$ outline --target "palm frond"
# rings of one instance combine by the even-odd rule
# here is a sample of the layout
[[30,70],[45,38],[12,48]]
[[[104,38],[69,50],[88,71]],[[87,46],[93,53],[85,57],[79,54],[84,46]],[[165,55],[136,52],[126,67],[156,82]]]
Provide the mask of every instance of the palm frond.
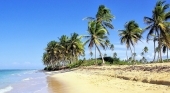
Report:
[[148,24],[152,24],[154,21],[154,19],[148,17],[144,17],[144,23]]
[[96,19],[92,17],[86,17],[81,20],[83,20],[94,21]]
[[104,26],[105,26],[111,29],[115,29],[114,28],[112,24],[107,22],[103,22]]

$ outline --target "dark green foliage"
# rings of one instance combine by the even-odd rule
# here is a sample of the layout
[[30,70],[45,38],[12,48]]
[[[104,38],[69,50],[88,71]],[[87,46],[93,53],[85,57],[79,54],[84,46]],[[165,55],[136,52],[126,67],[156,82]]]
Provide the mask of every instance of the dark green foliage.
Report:
[[84,60],[80,60],[77,62],[73,62],[73,63],[68,65],[69,68],[74,68],[78,67],[82,64]]
[[50,67],[45,67],[44,70],[49,71],[53,71],[60,70],[60,67],[58,66],[54,66],[56,67],[48,66]]
[[[106,57],[104,57],[104,59],[105,61],[111,63],[109,64],[113,64],[115,62],[119,62],[121,60],[118,58]],[[98,60],[101,60],[101,58],[98,58]]]
[[82,66],[89,66],[96,65],[101,66],[102,64],[102,60],[97,60],[97,64],[95,60],[80,60],[77,62],[73,62],[73,63],[68,65],[67,67],[72,68],[74,68]]

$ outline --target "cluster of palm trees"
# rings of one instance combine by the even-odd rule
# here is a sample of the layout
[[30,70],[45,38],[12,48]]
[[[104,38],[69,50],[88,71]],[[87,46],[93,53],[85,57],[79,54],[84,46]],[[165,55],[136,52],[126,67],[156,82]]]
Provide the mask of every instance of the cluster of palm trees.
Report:
[[[77,57],[85,55],[84,50],[84,45],[88,44],[88,48],[91,50],[94,46],[95,50],[95,59],[96,57],[96,51],[97,49],[103,61],[105,64],[104,60],[103,56],[104,56],[99,48],[103,48],[105,50],[108,48],[112,50],[113,52],[114,48],[114,45],[110,43],[108,36],[109,34],[108,28],[112,29],[114,28],[112,24],[111,25],[112,20],[114,17],[111,13],[111,11],[103,5],[100,5],[96,14],[96,17],[88,17],[84,18],[84,20],[88,20],[88,24],[87,29],[89,35],[84,36],[80,36],[76,33],[71,34],[71,37],[64,35],[60,37],[58,42],[56,41],[52,41],[47,44],[47,49],[46,47],[45,52],[43,55],[43,59],[44,65],[53,67],[57,64],[64,62],[65,64],[66,62],[70,63],[79,59]],[[145,29],[141,29],[139,25],[133,20],[130,21],[125,23],[124,28],[123,30],[119,30],[120,34],[119,32],[120,40],[121,44],[125,44],[127,49],[126,52],[127,60],[131,59],[131,61],[134,61],[136,56],[135,49],[135,45],[139,42],[137,41],[141,41],[143,32],[148,31],[149,31],[147,37],[147,41],[152,40],[153,40],[154,44],[154,57],[153,61],[155,61],[156,51],[157,49],[158,57],[158,61],[162,61],[162,51],[164,54],[167,50],[167,58],[168,56],[168,50],[170,47],[170,22],[168,21],[170,18],[170,11],[168,11],[168,10],[170,6],[168,3],[167,5],[165,1],[160,0],[159,2],[158,0],[152,12],[152,17],[144,17],[144,22],[145,22],[147,26]],[[148,47],[145,47],[142,52],[141,55],[143,56],[143,60],[146,61],[146,59],[144,56],[148,51]],[[85,38],[86,39],[85,43],[81,42],[81,38]],[[127,54],[128,50],[130,50],[131,54],[129,58]],[[90,55],[92,56],[94,52],[90,51]],[[114,53],[113,56],[116,57],[118,53]],[[156,48],[156,41],[158,46]]]
[[[136,45],[137,41],[140,41],[142,37],[142,33],[145,31],[149,31],[148,35],[147,36],[147,41],[152,40],[153,40],[154,44],[154,57],[153,62],[155,62],[156,51],[157,53],[158,51],[158,61],[160,62],[164,61],[162,59],[162,51],[164,54],[166,50],[167,52],[167,58],[168,56],[168,50],[170,47],[170,22],[167,21],[170,19],[170,11],[168,11],[170,5],[165,3],[166,2],[161,0],[157,2],[152,12],[152,17],[144,17],[144,21],[147,25],[148,26],[144,29],[143,30],[139,28],[138,24],[134,21],[130,21],[125,24],[125,29],[123,30],[119,30],[120,32],[121,42],[122,44],[126,44],[127,50],[130,49],[131,51],[132,56],[130,56],[134,58],[132,59],[135,60],[135,56],[132,55],[135,53],[135,43]],[[158,42],[158,45],[156,49],[155,42]],[[132,52],[131,45],[134,49],[134,52]],[[128,60],[128,55],[127,58]],[[127,53],[126,54],[127,56]]]
[[[164,53],[166,50],[168,54],[168,50],[170,47],[170,23],[168,21],[170,18],[170,11],[168,11],[168,10],[170,6],[170,4],[166,4],[166,2],[164,1],[158,1],[155,6],[152,12],[152,17],[144,17],[144,21],[147,25],[146,30],[149,30],[149,32],[147,36],[147,40],[153,40],[154,44],[154,57],[153,61],[155,61],[156,49],[158,50],[157,53],[158,51],[158,56],[161,57],[157,60],[161,62],[162,62],[162,48]],[[155,45],[155,44],[157,42],[158,44],[157,49]]]
[[47,65],[45,66],[55,68],[56,65],[64,65],[64,63],[70,63],[76,60],[78,60],[78,57],[82,55],[84,55],[84,46],[82,42],[81,41],[81,36],[80,36],[76,33],[72,33],[70,39],[68,36],[64,35],[63,35],[60,37],[58,42],[56,41],[50,41],[47,45],[47,46],[43,55],[43,61],[44,65]]

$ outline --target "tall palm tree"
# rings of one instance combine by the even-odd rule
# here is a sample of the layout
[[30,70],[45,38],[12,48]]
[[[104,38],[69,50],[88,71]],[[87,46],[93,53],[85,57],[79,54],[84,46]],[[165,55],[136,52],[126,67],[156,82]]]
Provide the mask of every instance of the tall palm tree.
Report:
[[169,18],[170,20],[170,11],[167,12],[166,10],[169,8],[169,4],[165,4],[165,1],[159,0],[156,4],[153,11],[152,10],[152,15],[151,19],[150,17],[144,17],[144,21],[148,26],[147,25],[146,30],[149,30],[149,32],[147,36],[147,41],[151,35],[156,34],[154,35],[158,37],[158,44],[160,57],[161,63],[162,61],[162,56],[161,51],[162,45],[161,38],[164,39],[168,47],[170,47],[170,42],[169,38],[170,38],[168,34],[169,34],[168,24],[170,24],[166,21],[168,21]]
[[[131,56],[133,52],[132,51],[131,45],[134,49],[134,53],[135,51],[135,45],[138,41],[139,40],[140,40],[142,36],[141,37],[142,29],[141,30],[136,22],[132,20],[132,21],[127,22],[124,27],[126,28],[123,30],[119,30],[120,34],[119,32],[119,36],[122,38],[120,38],[121,42],[121,44],[124,44],[125,42],[127,50],[130,49],[131,51]],[[135,59],[134,57],[133,59]]]
[[[83,36],[88,39],[87,40],[85,43],[85,44],[89,43],[88,46],[91,50],[94,45],[97,49],[102,58],[103,62],[103,65],[105,63],[103,57],[103,56],[98,46],[98,45],[102,47],[104,49],[106,49],[106,45],[105,44],[107,43],[105,43],[108,39],[108,37],[106,35],[107,32],[105,28],[102,28],[104,27],[100,24],[96,22],[98,21],[90,21],[88,24],[88,31],[89,35],[87,36]],[[96,56],[96,53],[95,54]]]

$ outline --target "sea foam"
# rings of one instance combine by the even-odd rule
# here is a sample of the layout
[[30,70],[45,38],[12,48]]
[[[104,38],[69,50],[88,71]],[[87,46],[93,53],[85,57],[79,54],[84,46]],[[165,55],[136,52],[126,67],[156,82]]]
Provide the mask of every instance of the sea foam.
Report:
[[13,88],[14,87],[9,86],[3,89],[0,89],[0,93],[3,93],[11,91]]

